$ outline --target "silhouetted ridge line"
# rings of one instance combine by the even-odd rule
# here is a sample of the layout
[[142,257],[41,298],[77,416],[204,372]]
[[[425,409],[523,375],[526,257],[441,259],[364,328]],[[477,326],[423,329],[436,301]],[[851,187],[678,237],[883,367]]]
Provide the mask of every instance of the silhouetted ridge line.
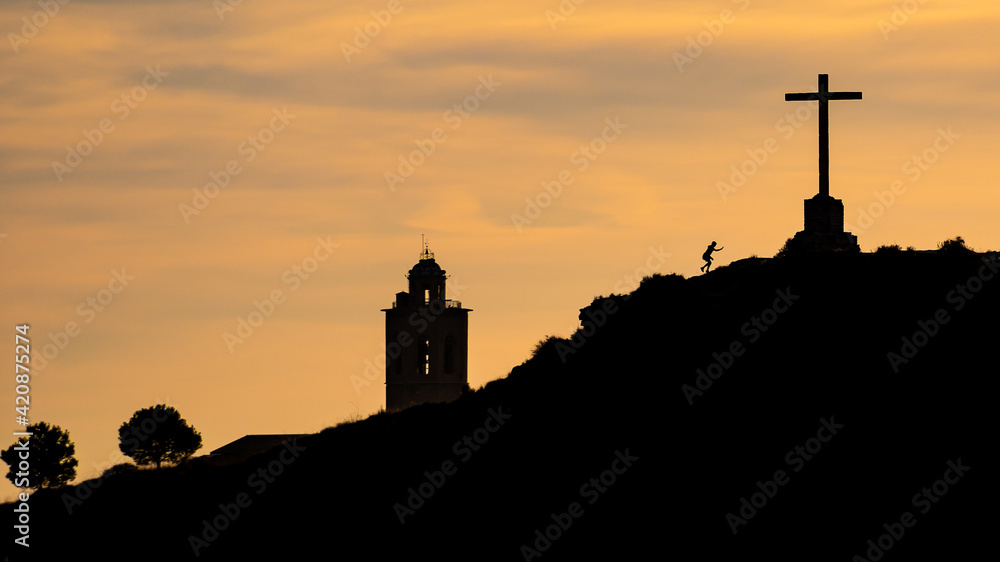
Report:
[[[178,467],[109,476],[69,515],[60,496],[77,488],[38,492],[32,499],[32,550],[47,559],[99,551],[107,559],[195,560],[194,537],[200,560],[303,558],[324,551],[344,559],[432,556],[436,559],[525,560],[524,547],[542,554],[531,560],[646,559],[651,551],[680,559],[850,560],[869,556],[869,540],[894,560],[973,559],[993,536],[986,522],[992,487],[994,373],[981,359],[997,342],[1000,286],[995,253],[882,251],[875,253],[760,260],[720,268],[705,276],[654,275],[629,294],[597,298],[581,310],[581,338],[547,338],[510,375],[446,404],[425,404],[335,427],[237,463],[216,467],[197,459]],[[909,511],[917,522],[899,538],[881,539]],[[950,463],[971,467],[945,489],[940,484]],[[912,500],[926,487],[937,499],[926,512]],[[820,432],[825,422],[840,425],[835,436]],[[401,523],[396,504],[412,509]],[[626,468],[619,459],[625,453],[637,459]],[[510,415],[499,425],[490,411]],[[894,366],[892,353],[909,357]]]

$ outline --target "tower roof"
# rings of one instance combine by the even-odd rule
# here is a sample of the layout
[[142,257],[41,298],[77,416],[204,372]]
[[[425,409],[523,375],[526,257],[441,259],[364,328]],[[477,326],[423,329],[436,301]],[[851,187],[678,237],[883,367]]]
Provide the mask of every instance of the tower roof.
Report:
[[407,276],[421,276],[440,277],[445,275],[445,271],[437,264],[434,258],[434,254],[429,250],[428,243],[424,241],[424,248],[420,255],[420,259],[418,263],[412,267]]
[[436,262],[433,258],[428,259],[421,259],[417,264],[413,266],[409,272],[408,276],[443,276],[445,272]]

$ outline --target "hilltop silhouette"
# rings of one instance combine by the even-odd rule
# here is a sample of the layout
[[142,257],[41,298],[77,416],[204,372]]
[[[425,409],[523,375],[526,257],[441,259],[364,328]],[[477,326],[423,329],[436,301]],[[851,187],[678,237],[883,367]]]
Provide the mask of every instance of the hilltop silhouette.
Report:
[[[413,557],[454,560],[839,560],[967,560],[992,538],[993,417],[1000,283],[995,254],[976,254],[954,245],[939,252],[886,251],[743,260],[701,276],[654,275],[629,294],[597,298],[579,312],[583,327],[571,338],[543,337],[531,357],[505,377],[447,404],[428,404],[335,427],[239,463],[216,467],[198,459],[158,471],[122,471],[93,485],[41,491],[32,497],[32,554],[54,557],[93,552],[105,559],[184,560],[236,560],[295,559],[380,560]],[[90,492],[68,515],[63,494],[77,494]]]

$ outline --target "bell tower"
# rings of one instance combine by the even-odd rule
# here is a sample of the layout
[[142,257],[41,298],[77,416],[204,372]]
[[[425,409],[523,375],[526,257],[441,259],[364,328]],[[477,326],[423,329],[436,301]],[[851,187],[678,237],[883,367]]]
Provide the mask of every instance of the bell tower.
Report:
[[438,264],[425,241],[419,260],[408,272],[408,292],[398,292],[391,308],[381,310],[386,313],[386,411],[393,411],[424,403],[447,402],[457,399],[467,385],[468,373],[468,313],[472,310],[463,308],[460,301],[446,299],[446,272]]

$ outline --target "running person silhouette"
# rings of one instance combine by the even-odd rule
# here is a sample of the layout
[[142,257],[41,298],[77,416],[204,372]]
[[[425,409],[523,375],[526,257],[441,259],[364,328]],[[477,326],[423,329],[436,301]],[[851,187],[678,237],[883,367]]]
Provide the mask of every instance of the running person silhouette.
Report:
[[702,257],[706,262],[700,269],[704,272],[708,272],[712,264],[712,252],[724,249],[724,247],[720,247],[716,248],[716,243],[714,240],[707,248]]

